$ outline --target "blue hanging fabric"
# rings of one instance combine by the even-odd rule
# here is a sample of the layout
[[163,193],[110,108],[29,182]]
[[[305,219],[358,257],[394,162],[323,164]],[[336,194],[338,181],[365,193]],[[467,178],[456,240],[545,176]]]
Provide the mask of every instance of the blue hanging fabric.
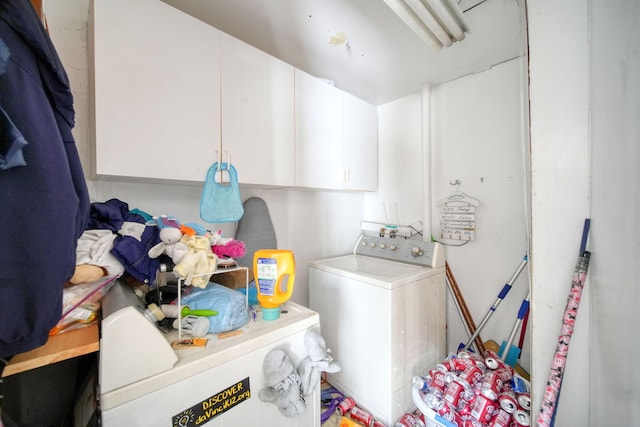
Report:
[[[243,216],[244,211],[240,195],[237,173],[235,168],[229,163],[221,163],[215,162],[208,170],[204,186],[200,203],[200,215],[202,220],[209,223],[236,222]],[[217,182],[215,178],[217,172],[228,171],[229,182]]]

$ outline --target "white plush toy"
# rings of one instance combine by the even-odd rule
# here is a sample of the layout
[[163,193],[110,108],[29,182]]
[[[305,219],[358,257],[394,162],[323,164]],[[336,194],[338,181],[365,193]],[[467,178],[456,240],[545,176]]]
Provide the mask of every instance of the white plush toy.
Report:
[[150,225],[157,225],[159,228],[159,235],[161,242],[152,247],[148,252],[148,256],[151,258],[156,258],[163,254],[170,256],[175,265],[179,262],[188,251],[188,247],[183,243],[181,241],[183,234],[179,223],[176,219],[163,215],[160,217],[154,217],[154,220],[147,223]]
[[294,417],[303,413],[306,409],[306,405],[302,396],[300,387],[301,381],[300,377],[297,372],[287,353],[283,350],[278,348],[273,348],[265,357],[263,362],[264,380],[265,387],[260,390],[258,394],[261,401],[274,403],[279,409],[282,414],[288,417]]
[[333,358],[327,354],[331,351],[326,348],[325,340],[316,329],[309,329],[306,333],[304,338],[305,346],[309,355],[302,360],[298,366],[298,372],[301,378],[302,384],[302,392],[304,396],[312,394],[316,387],[320,379],[322,372],[335,373],[341,371],[341,367],[337,362],[333,362]]

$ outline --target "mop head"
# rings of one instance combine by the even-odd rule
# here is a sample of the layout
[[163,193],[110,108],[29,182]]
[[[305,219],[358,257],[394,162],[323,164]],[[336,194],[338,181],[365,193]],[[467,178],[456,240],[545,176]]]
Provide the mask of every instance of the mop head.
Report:
[[305,346],[309,355],[302,360],[297,368],[302,381],[302,392],[304,396],[312,394],[319,382],[322,372],[335,373],[340,371],[341,367],[338,363],[334,363],[332,357],[327,354],[331,351],[326,348],[325,340],[316,329],[309,329],[306,333],[304,338]]
[[263,364],[263,368],[266,387],[262,388],[258,394],[261,401],[274,403],[279,409],[282,414],[288,417],[295,417],[301,414],[307,409],[301,393],[301,380],[286,352],[278,348],[273,348],[265,357]]

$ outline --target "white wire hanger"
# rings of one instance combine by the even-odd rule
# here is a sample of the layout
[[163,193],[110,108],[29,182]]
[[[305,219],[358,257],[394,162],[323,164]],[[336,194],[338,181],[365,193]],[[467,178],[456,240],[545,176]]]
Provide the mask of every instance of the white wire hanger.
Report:
[[[459,203],[464,203],[468,206],[478,207],[481,203],[476,199],[471,197],[459,190],[457,190],[452,192],[444,198],[439,200],[436,204],[437,206],[441,206],[456,202]],[[455,185],[459,186],[461,184],[460,180],[455,179],[457,180],[450,182],[451,185]]]

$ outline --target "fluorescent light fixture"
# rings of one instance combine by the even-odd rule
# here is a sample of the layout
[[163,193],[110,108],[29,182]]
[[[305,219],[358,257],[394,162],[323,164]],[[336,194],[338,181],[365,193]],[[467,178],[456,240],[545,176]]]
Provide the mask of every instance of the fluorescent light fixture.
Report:
[[383,0],[405,23],[418,37],[438,52],[443,47],[451,46],[455,42],[464,39],[466,33],[471,31],[470,27],[455,0]]

